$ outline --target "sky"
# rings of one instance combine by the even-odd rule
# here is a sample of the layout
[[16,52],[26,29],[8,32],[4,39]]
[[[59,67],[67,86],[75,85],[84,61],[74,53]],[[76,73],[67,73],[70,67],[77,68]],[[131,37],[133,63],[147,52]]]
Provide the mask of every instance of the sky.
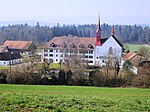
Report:
[[0,21],[19,21],[24,20],[28,21],[32,20],[37,21],[43,21],[51,23],[72,24],[97,24],[97,20],[100,14],[101,21],[101,25],[102,23],[115,24],[150,24],[150,0],[0,0]]

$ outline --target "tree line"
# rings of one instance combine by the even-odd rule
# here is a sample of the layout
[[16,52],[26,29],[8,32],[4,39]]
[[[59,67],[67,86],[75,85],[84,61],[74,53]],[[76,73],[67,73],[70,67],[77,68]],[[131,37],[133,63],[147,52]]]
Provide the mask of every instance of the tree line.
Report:
[[139,75],[134,74],[130,71],[129,66],[132,66],[130,62],[126,62],[123,66],[123,68],[117,73],[115,68],[111,63],[106,67],[92,67],[88,66],[80,68],[75,65],[72,66],[72,69],[69,69],[66,64],[65,69],[60,67],[59,69],[52,69],[49,67],[51,63],[44,63],[46,62],[42,63],[40,67],[35,64],[28,65],[26,66],[22,65],[22,66],[13,67],[11,72],[10,74],[9,70],[4,70],[4,71],[0,73],[0,83],[7,84],[25,84],[44,85],[65,85],[84,86],[89,86],[108,87],[136,87],[149,88],[150,86],[150,80],[149,65],[144,65],[143,67],[139,67],[140,69]]
[[[35,26],[31,26],[26,23],[27,24],[18,24],[14,25],[2,26],[0,28],[0,43],[1,43],[5,42],[5,40],[31,40],[38,44],[46,42],[52,39],[53,37],[58,36],[67,36],[70,34],[75,36],[86,37],[95,37],[96,35],[96,30],[97,26],[96,24],[86,25],[66,25],[60,26],[59,23],[55,26],[53,27],[45,26],[41,26],[38,22]],[[150,42],[150,27],[148,26],[143,27],[138,25],[115,25],[115,34],[118,39],[123,43],[138,43],[136,44],[146,43]],[[112,26],[104,23],[101,26],[101,33],[103,38],[111,36],[111,34]]]

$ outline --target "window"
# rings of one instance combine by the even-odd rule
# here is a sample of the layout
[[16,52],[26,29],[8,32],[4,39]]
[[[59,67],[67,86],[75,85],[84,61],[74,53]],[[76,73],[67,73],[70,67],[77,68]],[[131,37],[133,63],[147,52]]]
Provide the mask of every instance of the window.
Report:
[[102,60],[102,63],[104,63],[104,60]]
[[73,43],[71,44],[70,45],[71,48],[75,48],[75,46]]
[[84,48],[84,46],[85,45],[81,44],[80,43],[79,48]]
[[73,53],[73,50],[70,50],[70,53]]
[[79,53],[83,53],[83,51],[79,51]]
[[85,54],[85,58],[88,58],[87,54],[86,56]]
[[6,64],[6,62],[3,63]]
[[93,61],[89,61],[89,63],[93,63]]
[[53,50],[50,50],[50,52],[53,52]]
[[88,48],[93,48],[92,44],[90,44],[89,43]]
[[55,47],[57,46],[53,43],[49,45],[51,46],[49,47]]
[[56,63],[58,60],[59,59],[56,59]]
[[93,56],[89,56],[89,58],[93,58]]
[[70,51],[69,50],[65,50],[65,53],[70,53]]
[[89,51],[89,54],[93,54],[93,51]]
[[97,57],[96,57],[97,59],[99,58]]
[[48,52],[48,49],[44,49],[44,52]]
[[86,54],[88,54],[88,51],[85,51]]
[[57,53],[56,56],[57,57],[58,57]]
[[62,53],[61,56],[62,57],[63,57]]
[[58,50],[55,51],[58,52]]
[[74,50],[74,53],[78,53],[78,51],[76,50]]
[[44,54],[44,56],[48,56],[48,54]]
[[111,46],[109,49],[109,55],[112,55],[113,54],[113,50]]
[[49,57],[53,57],[53,54],[49,54]]
[[60,49],[60,53],[63,53],[65,51],[61,50]]
[[62,45],[63,48],[66,48],[67,46],[64,42]]

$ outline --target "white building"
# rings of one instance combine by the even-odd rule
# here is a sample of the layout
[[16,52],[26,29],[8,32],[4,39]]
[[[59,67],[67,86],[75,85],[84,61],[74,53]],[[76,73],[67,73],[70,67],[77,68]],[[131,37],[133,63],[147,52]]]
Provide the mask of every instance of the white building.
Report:
[[100,66],[106,64],[106,60],[108,60],[108,57],[115,58],[117,58],[119,62],[120,61],[122,56],[123,46],[117,39],[114,35],[114,27],[113,25],[112,31],[112,35],[108,38],[101,38],[100,20],[99,18],[98,27],[96,33],[96,38],[90,37],[79,37],[68,35],[70,36],[55,37],[50,41],[46,43],[41,47],[42,51],[42,62],[43,60],[43,59],[52,60],[53,60],[53,63],[58,63],[61,61],[65,62],[69,60],[76,59],[86,60],[86,63],[87,61],[89,65],[93,65]]

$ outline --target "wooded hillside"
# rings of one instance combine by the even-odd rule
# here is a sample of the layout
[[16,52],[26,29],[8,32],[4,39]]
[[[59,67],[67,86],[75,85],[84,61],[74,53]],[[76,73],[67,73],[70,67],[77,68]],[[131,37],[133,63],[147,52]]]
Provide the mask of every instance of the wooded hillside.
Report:
[[[0,43],[2,43],[6,40],[31,40],[35,42],[36,43],[42,43],[50,40],[55,36],[67,36],[70,34],[71,34],[75,36],[88,37],[95,37],[96,35],[96,30],[97,26],[96,24],[86,25],[77,25],[79,26],[71,25],[66,25],[60,26],[58,23],[58,25],[53,27],[45,26],[40,26],[39,22],[38,24],[34,26],[31,26],[26,23],[27,24],[20,24],[4,26],[0,27]],[[134,25],[115,25],[115,34],[119,39],[122,43],[145,43],[150,42],[150,27],[147,26],[145,27]],[[102,37],[109,37],[111,34],[111,30],[112,26],[104,23],[104,24],[101,25]]]

